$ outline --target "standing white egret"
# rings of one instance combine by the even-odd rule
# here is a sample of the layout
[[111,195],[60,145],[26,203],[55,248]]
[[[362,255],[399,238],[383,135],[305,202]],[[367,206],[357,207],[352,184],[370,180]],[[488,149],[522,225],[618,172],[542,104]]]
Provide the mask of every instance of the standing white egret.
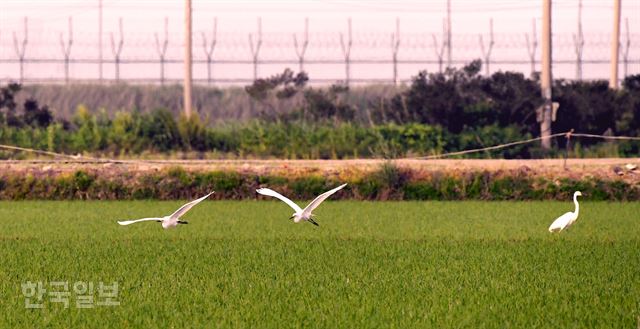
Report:
[[314,221],[312,211],[316,208],[326,199],[333,194],[347,185],[348,184],[344,184],[322,194],[317,197],[303,209],[301,208],[291,200],[284,196],[270,189],[266,188],[261,188],[255,191],[263,195],[275,197],[279,199],[284,202],[292,208],[296,212],[289,218],[294,220],[295,224],[301,221],[308,221],[317,226],[320,225]]
[[573,224],[577,220],[579,213],[579,204],[577,198],[578,196],[582,196],[582,193],[580,191],[576,191],[573,196],[573,200],[575,205],[575,212],[568,212],[559,217],[551,224],[549,228],[549,232],[559,232]]
[[214,193],[213,191],[205,196],[190,202],[186,204],[181,207],[171,215],[159,218],[145,218],[134,220],[122,221],[118,221],[118,224],[123,225],[128,225],[139,222],[148,221],[152,221],[161,222],[164,229],[174,228],[179,224],[188,224],[188,222],[179,220],[181,216],[185,214],[193,207]]

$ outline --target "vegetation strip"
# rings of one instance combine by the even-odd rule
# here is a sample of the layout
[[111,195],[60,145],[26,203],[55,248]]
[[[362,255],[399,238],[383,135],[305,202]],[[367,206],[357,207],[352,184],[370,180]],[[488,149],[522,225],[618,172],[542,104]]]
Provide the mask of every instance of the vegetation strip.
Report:
[[513,170],[455,172],[447,171],[426,172],[397,166],[391,163],[385,163],[375,170],[363,172],[340,171],[319,173],[314,172],[266,173],[262,174],[248,171],[187,171],[180,167],[172,167],[158,171],[108,173],[97,170],[80,170],[70,173],[41,170],[33,170],[19,173],[8,171],[0,173],[0,199],[9,200],[35,199],[52,200],[92,199],[111,200],[136,199],[191,199],[213,190],[217,191],[211,198],[222,199],[256,199],[256,188],[268,186],[290,196],[294,199],[309,199],[346,181],[350,185],[335,195],[335,199],[378,200],[529,200],[569,199],[574,190],[584,191],[590,200],[630,201],[640,199],[640,192],[637,184],[617,179],[609,179],[590,176],[577,178],[565,177],[556,178],[533,174],[525,168]]
[[[107,157],[135,157],[161,154],[177,157],[185,153],[194,158],[247,158],[326,159],[426,157],[531,139],[541,134],[536,112],[543,103],[537,78],[511,72],[497,72],[489,76],[480,76],[481,61],[474,61],[461,69],[451,68],[441,73],[419,72],[408,86],[396,87],[371,86],[351,88],[339,85],[323,88],[307,86],[305,73],[294,74],[291,70],[255,82],[243,89],[197,88],[194,102],[201,111],[189,118],[179,114],[180,87],[92,86],[32,86],[24,89],[27,95],[20,94],[21,87],[13,83],[0,89],[0,144],[66,154],[83,154]],[[553,88],[554,101],[559,105],[553,125],[554,132],[576,131],[575,136],[607,135],[612,136],[638,136],[640,131],[640,74],[625,77],[620,90],[609,89],[607,81],[555,81]],[[543,150],[535,143],[479,153],[470,156],[485,158],[545,158],[566,155],[573,157],[619,157],[638,156],[640,142],[627,140],[612,142],[594,138],[565,139],[555,138],[551,150]],[[26,157],[14,151],[0,151],[0,159]]]

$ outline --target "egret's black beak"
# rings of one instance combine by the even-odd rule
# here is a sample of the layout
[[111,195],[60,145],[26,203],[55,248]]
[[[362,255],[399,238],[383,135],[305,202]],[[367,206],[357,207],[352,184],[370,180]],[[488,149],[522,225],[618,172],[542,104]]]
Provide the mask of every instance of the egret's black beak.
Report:
[[295,216],[296,215],[292,215],[289,219],[293,219]]
[[188,224],[188,222],[186,221],[178,221],[179,224]]

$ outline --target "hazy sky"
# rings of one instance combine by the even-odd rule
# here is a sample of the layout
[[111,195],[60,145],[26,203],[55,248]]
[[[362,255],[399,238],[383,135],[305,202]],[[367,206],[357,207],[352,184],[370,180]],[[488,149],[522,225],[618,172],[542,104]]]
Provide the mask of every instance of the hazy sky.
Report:
[[[399,57],[412,58],[426,55],[411,53],[412,47],[422,52],[432,44],[432,34],[440,37],[446,12],[446,0],[414,1],[409,0],[385,1],[328,1],[316,0],[280,1],[233,1],[193,0],[194,56],[203,59],[202,32],[210,39],[214,16],[218,18],[218,58],[250,58],[247,36],[257,30],[256,17],[262,17],[262,30],[265,36],[265,47],[291,47],[293,33],[302,33],[305,17],[309,17],[309,31],[312,41],[310,48],[326,48],[322,50],[310,50],[308,54],[311,58],[339,57],[339,33],[346,32],[348,16],[352,18],[355,47],[365,45],[379,50],[369,53],[354,51],[354,56],[390,56],[389,39],[396,26],[396,18],[400,19],[400,33],[403,44]],[[29,16],[29,35],[28,54],[33,57],[61,58],[60,34],[67,40],[67,20],[70,15],[73,20],[73,36],[72,57],[96,57],[98,40],[98,0],[0,0],[0,58],[15,58],[13,32],[21,40],[23,16]],[[489,21],[492,17],[496,43],[493,56],[507,58],[527,57],[523,47],[524,33],[531,33],[532,21],[536,21],[539,38],[542,0],[451,0],[452,22],[452,34],[461,38],[457,46],[466,48],[453,54],[462,57],[481,57],[477,40],[479,33],[489,33]],[[183,40],[182,23],[184,2],[179,0],[103,0],[103,56],[113,58],[109,35],[114,31],[117,42],[118,19],[123,18],[125,46],[122,57],[135,58],[157,57],[154,33],[158,33],[162,43],[165,16],[169,22],[169,57],[181,57]],[[610,34],[612,28],[613,0],[583,0],[582,20],[585,35],[590,37],[586,45],[585,58],[606,57],[609,52]],[[564,49],[554,49],[555,58],[573,56],[571,34],[577,31],[578,0],[554,0],[553,5],[553,32],[564,40]],[[622,34],[626,33],[624,19],[628,17],[632,40],[640,39],[640,0],[622,0]],[[270,52],[264,49],[264,57],[296,57],[290,49]],[[640,45],[632,45],[630,54],[640,59]],[[416,68],[406,68],[405,76],[415,74]],[[73,74],[83,74],[76,67]],[[463,52],[477,52],[478,56],[469,54]],[[639,64],[633,68],[640,72]],[[14,66],[3,71],[15,70]],[[0,63],[0,75],[4,69]]]
[[[346,1],[331,0],[263,1],[241,1],[193,0],[195,30],[204,29],[211,18],[218,15],[221,30],[246,32],[255,27],[254,18],[262,15],[264,31],[291,31],[293,25],[301,25],[301,17],[309,17],[312,23],[311,28],[316,31],[336,31],[344,29],[344,20],[349,16],[353,17],[355,29],[387,31],[395,26],[395,18],[399,17],[403,22],[403,32],[432,32],[440,27],[440,20],[445,17],[446,0]],[[41,26],[45,30],[65,30],[67,16],[72,16],[79,29],[91,33],[97,32],[98,0],[1,0],[0,5],[0,31],[12,31],[19,27],[22,16],[29,16],[35,26]],[[477,33],[487,28],[489,19],[493,17],[496,32],[530,31],[532,18],[540,20],[542,0],[451,0],[453,25],[455,33]],[[179,29],[179,23],[182,18],[183,0],[103,0],[105,30],[112,30],[119,16],[139,32],[156,30],[166,15],[175,29]],[[610,32],[612,24],[612,0],[583,0],[583,19],[585,32]],[[554,0],[553,5],[554,30],[558,32],[572,32],[576,30],[578,0]],[[631,30],[635,33],[640,32],[640,0],[622,0],[622,16],[632,19]]]

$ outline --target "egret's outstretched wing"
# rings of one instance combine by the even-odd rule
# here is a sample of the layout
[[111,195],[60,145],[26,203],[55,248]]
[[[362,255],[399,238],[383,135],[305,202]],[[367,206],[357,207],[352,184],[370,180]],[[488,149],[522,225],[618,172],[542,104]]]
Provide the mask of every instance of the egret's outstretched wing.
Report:
[[118,221],[118,224],[123,225],[128,225],[139,222],[148,221],[161,221],[164,219],[162,218],[141,218],[143,219],[132,220],[122,221]]
[[214,193],[215,192],[212,192],[200,198],[190,202],[186,204],[181,207],[170,216],[173,219],[178,219],[186,213],[193,207]]
[[268,188],[261,188],[256,190],[256,192],[263,195],[275,197],[279,199],[287,204],[292,208],[293,208],[296,213],[298,213],[302,212],[302,209],[296,204],[291,200],[280,194]]
[[567,227],[569,223],[572,219],[574,215],[574,213],[572,212],[568,212],[559,217],[551,224],[549,228],[549,232],[560,231]]
[[322,194],[317,197],[303,210],[303,214],[306,215],[311,215],[311,212],[316,208],[326,199],[330,196],[346,186],[348,184],[344,184]]

